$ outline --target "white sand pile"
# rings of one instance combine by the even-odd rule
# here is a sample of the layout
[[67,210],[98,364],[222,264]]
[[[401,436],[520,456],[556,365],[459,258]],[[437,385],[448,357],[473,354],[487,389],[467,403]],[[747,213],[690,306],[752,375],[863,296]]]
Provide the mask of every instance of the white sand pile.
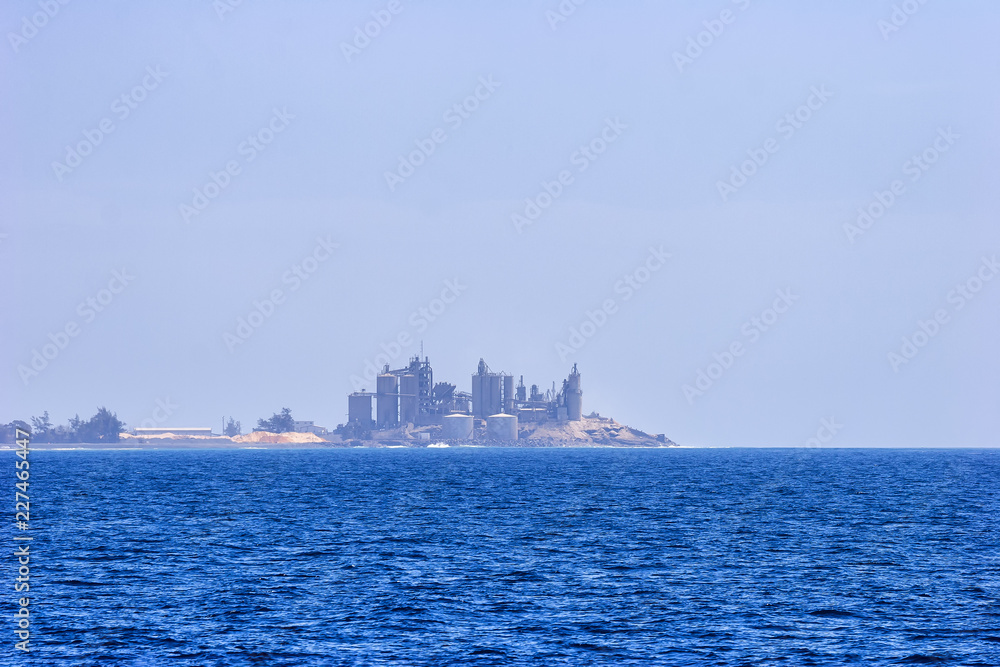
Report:
[[198,435],[180,435],[167,432],[165,433],[142,435],[135,435],[127,433],[122,433],[119,435],[120,439],[140,439],[145,440],[160,439],[181,440],[218,439],[222,436]]
[[539,424],[529,422],[520,424],[520,438],[526,438],[595,445],[642,446],[656,446],[660,444],[655,438],[634,430],[611,419],[606,419],[585,417],[580,421],[570,421],[558,422],[550,421]]
[[235,436],[231,438],[233,442],[242,443],[315,443],[327,442],[321,438],[312,433],[303,433],[289,432],[277,434],[264,431],[256,431],[246,435]]

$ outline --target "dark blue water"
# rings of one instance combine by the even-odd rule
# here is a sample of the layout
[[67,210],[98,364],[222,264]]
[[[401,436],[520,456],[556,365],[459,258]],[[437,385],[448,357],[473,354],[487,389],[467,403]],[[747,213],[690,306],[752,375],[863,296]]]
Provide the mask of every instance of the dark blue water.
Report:
[[[73,665],[685,665],[1000,664],[1000,451],[395,449],[371,450],[32,452],[33,582],[36,640],[30,664]],[[6,621],[4,656],[13,656],[13,622]],[[13,592],[2,601],[11,612]],[[15,567],[7,556],[8,580]]]

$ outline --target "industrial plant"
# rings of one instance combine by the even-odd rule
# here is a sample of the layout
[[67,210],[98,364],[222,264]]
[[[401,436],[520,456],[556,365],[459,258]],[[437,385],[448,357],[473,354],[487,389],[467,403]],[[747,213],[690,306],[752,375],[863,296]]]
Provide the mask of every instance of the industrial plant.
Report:
[[428,357],[413,356],[406,367],[392,370],[386,364],[376,379],[376,392],[355,392],[348,395],[348,422],[341,427],[346,436],[369,440],[374,432],[431,426],[440,427],[439,437],[446,440],[464,440],[480,437],[495,441],[518,440],[519,424],[538,424],[546,422],[578,422],[583,420],[581,378],[575,364],[558,391],[553,381],[551,389],[541,390],[536,383],[526,388],[522,375],[515,387],[513,374],[492,371],[481,358],[476,372],[471,375],[471,393],[458,391],[455,385],[445,382],[434,383],[432,369]]

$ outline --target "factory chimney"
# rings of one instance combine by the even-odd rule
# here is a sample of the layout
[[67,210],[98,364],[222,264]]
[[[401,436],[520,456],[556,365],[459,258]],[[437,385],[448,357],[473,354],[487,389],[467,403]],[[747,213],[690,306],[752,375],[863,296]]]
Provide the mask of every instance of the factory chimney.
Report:
[[569,420],[576,421],[582,420],[582,398],[581,379],[575,363],[572,370],[568,378],[566,390],[566,395],[567,415]]

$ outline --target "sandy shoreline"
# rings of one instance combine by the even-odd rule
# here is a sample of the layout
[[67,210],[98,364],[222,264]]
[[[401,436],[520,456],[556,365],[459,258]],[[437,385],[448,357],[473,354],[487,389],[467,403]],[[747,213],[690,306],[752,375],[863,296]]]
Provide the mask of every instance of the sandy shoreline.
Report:
[[[360,445],[349,443],[250,443],[183,441],[176,440],[160,443],[135,444],[125,441],[117,443],[31,443],[29,451],[132,451],[197,450],[272,450],[295,449],[463,449],[499,447],[504,448],[533,449],[549,448],[556,449],[674,449],[794,449],[815,450],[866,449],[979,450],[1000,449],[996,446],[968,445],[921,447],[902,445],[808,447],[804,446],[756,445],[711,446],[685,445],[631,446],[597,445],[585,442],[559,444],[543,442],[519,444],[481,443],[446,444],[436,443],[413,445],[394,442],[383,443],[370,441]],[[13,451],[20,448],[12,444],[0,444],[0,451]]]
[[[31,443],[29,449],[33,451],[132,451],[155,450],[211,450],[215,449],[250,450],[295,449],[427,449],[505,447],[527,449],[537,448],[638,449],[677,449],[679,446],[630,446],[596,445],[588,442],[574,443],[570,442],[554,443],[543,441],[519,441],[520,444],[491,442],[445,443],[441,441],[417,444],[411,444],[398,441],[359,441],[339,442],[270,443],[266,442],[238,443],[227,440],[206,439],[200,440],[172,439],[158,442],[137,443],[128,440],[112,443]],[[0,451],[18,449],[14,444],[1,444]]]

